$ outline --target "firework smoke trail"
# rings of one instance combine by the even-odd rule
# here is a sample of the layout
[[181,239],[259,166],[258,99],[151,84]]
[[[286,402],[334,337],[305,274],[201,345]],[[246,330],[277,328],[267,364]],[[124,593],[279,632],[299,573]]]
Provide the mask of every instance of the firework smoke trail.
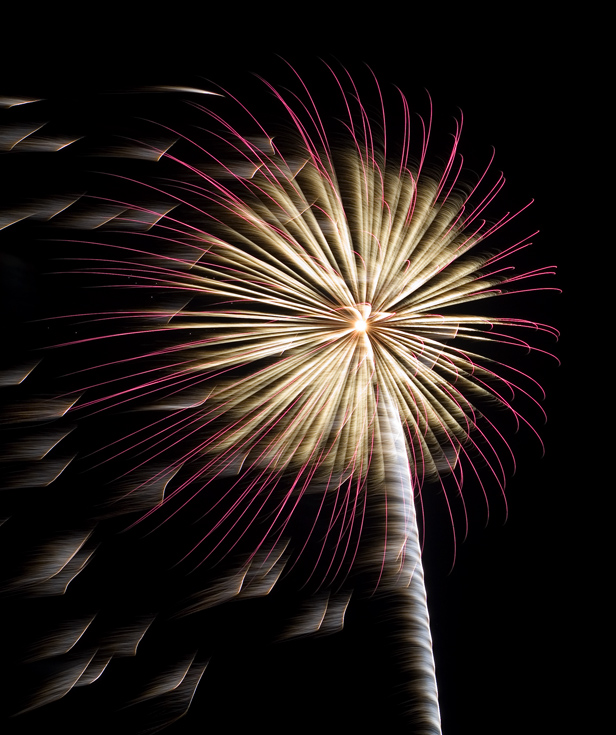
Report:
[[[135,517],[134,525],[150,529],[174,521],[212,494],[223,477],[229,488],[206,507],[199,537],[182,539],[177,555],[197,566],[248,547],[238,570],[176,612],[192,615],[236,596],[266,594],[296,559],[287,549],[294,521],[308,497],[321,498],[298,550],[311,561],[310,584],[333,590],[357,569],[370,571],[374,587],[401,594],[407,611],[404,664],[410,681],[409,711],[417,733],[441,732],[415,504],[425,483],[447,477],[460,497],[465,472],[488,477],[504,490],[505,473],[499,454],[511,451],[490,419],[490,405],[507,409],[519,424],[530,425],[512,403],[517,396],[532,398],[535,381],[490,357],[492,344],[530,349],[523,334],[554,330],[525,320],[467,314],[462,306],[498,295],[535,288],[533,279],[551,273],[550,267],[517,274],[505,259],[530,244],[528,238],[497,254],[479,254],[476,247],[512,219],[510,213],[491,224],[482,218],[504,183],[487,170],[468,189],[460,182],[459,127],[449,157],[436,173],[426,162],[430,124],[424,125],[418,161],[411,162],[411,131],[406,100],[401,152],[387,150],[384,105],[379,120],[371,121],[350,76],[332,74],[344,104],[346,143],[333,142],[303,81],[298,94],[282,93],[265,83],[288,116],[292,127],[273,137],[242,104],[251,132],[244,133],[195,96],[191,103],[216,130],[189,136],[174,127],[159,126],[161,141],[132,145],[131,155],[173,167],[174,176],[144,184],[118,178],[120,188],[135,184],[153,204],[113,196],[81,202],[60,201],[43,214],[71,227],[116,233],[75,241],[86,255],[81,274],[155,298],[155,304],[80,315],[94,324],[92,337],[72,341],[78,347],[122,345],[122,355],[79,373],[82,391],[44,405],[50,415],[89,416],[132,408],[158,412],[155,419],[100,448],[89,461],[98,466],[129,459],[130,467],[119,480],[108,511]],[[56,566],[34,570],[21,586],[27,588],[80,573],[92,552],[89,529],[58,541]],[[77,683],[94,681],[117,651],[110,646],[105,663],[86,655],[32,706],[53,701]],[[337,603],[334,595],[298,625],[300,634],[323,628]],[[192,658],[178,666],[193,693],[204,667]],[[362,543],[368,519],[381,515],[383,527],[380,542]],[[142,696],[153,698],[178,686],[176,673]],[[123,635],[133,641],[146,635],[151,621],[142,620]],[[83,621],[64,635],[79,641],[92,621]],[[212,136],[217,145],[204,147],[199,136]],[[450,492],[442,485],[448,508]]]

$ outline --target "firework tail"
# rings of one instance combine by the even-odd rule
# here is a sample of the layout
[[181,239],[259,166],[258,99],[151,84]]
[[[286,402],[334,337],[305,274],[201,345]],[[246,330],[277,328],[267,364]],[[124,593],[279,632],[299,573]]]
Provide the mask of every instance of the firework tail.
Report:
[[437,735],[441,733],[441,726],[436,677],[426,593],[412,480],[408,461],[404,428],[393,402],[383,390],[379,399],[378,422],[382,463],[381,480],[381,496],[385,505],[387,534],[383,573],[386,592],[401,621],[396,648],[399,652],[400,665],[406,672],[408,706],[407,712],[419,735]]

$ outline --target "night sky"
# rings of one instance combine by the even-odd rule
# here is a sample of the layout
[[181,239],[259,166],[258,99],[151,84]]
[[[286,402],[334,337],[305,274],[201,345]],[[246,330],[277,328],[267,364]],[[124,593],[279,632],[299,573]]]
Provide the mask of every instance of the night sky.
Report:
[[[276,83],[289,77],[277,53],[294,64],[309,86],[322,83],[319,56],[346,64],[363,88],[370,80],[360,63],[368,63],[383,86],[398,84],[415,112],[425,110],[426,88],[434,101],[436,138],[446,140],[459,107],[465,115],[460,149],[470,167],[479,167],[496,147],[494,170],[503,170],[507,179],[497,210],[520,208],[534,197],[535,205],[499,236],[501,244],[538,229],[532,249],[515,262],[559,267],[558,275],[544,283],[566,292],[510,297],[505,312],[552,324],[565,332],[558,345],[542,339],[540,347],[557,353],[563,363],[536,358],[523,364],[545,388],[548,423],[543,428],[534,414],[547,454],[528,430],[513,439],[519,469],[507,485],[508,521],[498,491],[492,488],[489,523],[477,488],[469,487],[469,535],[459,546],[453,571],[450,523],[436,488],[427,487],[427,529],[424,561],[443,725],[445,735],[570,731],[555,724],[570,722],[565,696],[578,647],[569,633],[580,565],[574,539],[584,501],[577,500],[578,456],[569,414],[572,342],[563,317],[572,287],[574,247],[570,223],[575,207],[570,165],[580,138],[567,139],[584,99],[581,82],[570,77],[564,46],[546,40],[542,31],[519,23],[504,42],[498,31],[466,21],[465,33],[442,34],[434,24],[420,37],[415,26],[373,43],[348,35],[301,46],[294,33],[277,31],[263,20],[267,32],[235,34],[229,26],[207,21],[199,34],[187,15],[188,35],[166,29],[162,17],[156,33],[141,25],[139,33],[119,24],[93,37],[45,37],[3,76],[0,93],[42,95],[54,102],[49,106],[77,136],[83,127],[105,128],[99,93],[156,84],[207,86],[210,79],[237,92],[259,116],[263,86],[249,75],[253,71]],[[141,673],[172,655],[175,647],[213,654],[188,716],[169,729],[168,733],[239,732],[266,726],[271,733],[319,726],[322,732],[363,727],[372,732],[409,732],[400,712],[400,685],[392,655],[385,601],[352,597],[343,634],[274,643],[275,634],[300,603],[293,579],[268,599],[225,604],[197,623],[171,623],[156,630],[157,650],[145,650]],[[7,363],[39,346],[32,341],[50,337],[24,322],[59,310],[71,297],[53,290],[44,271],[52,269],[34,229],[20,226],[0,232],[3,262],[2,301],[10,349]],[[170,572],[159,580],[174,533],[165,530],[159,538],[120,537],[84,574],[90,579],[67,605],[82,605],[90,590],[97,606],[106,591],[138,612],[143,596],[159,589],[143,606],[153,609],[159,595],[185,594],[193,583]],[[117,725],[119,715],[106,709],[106,681],[70,693],[64,700],[8,722],[8,732],[23,733],[59,726],[67,733],[98,732]],[[83,512],[85,482],[73,475],[59,505],[39,490],[26,500],[10,493],[2,517],[32,513],[31,522],[7,523],[2,543],[3,573],[10,579],[14,544],[22,551],[35,542],[46,513],[65,513],[66,498],[74,498],[73,515]],[[36,638],[45,621],[57,620],[63,613],[47,601],[20,601],[9,595],[5,604],[8,674],[12,682],[6,713],[29,685],[15,640]],[[80,175],[92,164],[81,161],[64,170],[50,167],[32,153],[24,162],[8,161],[8,196],[38,196]],[[132,674],[119,668],[109,673],[129,687]],[[129,721],[120,732],[138,732],[135,720]],[[90,427],[86,445],[97,437]],[[58,367],[51,356],[49,374]]]

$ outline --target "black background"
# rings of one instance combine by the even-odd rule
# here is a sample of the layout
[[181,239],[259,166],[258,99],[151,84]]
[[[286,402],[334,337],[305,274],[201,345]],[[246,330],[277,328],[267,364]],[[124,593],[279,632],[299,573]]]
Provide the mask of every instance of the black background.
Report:
[[[560,266],[554,283],[565,292],[525,302],[542,312],[536,319],[556,325],[564,334],[555,350],[564,364],[559,368],[547,360],[537,368],[548,395],[545,406],[549,419],[542,431],[547,456],[529,434],[518,443],[518,471],[508,484],[509,521],[503,526],[503,507],[496,496],[490,524],[484,529],[485,513],[471,514],[469,538],[459,547],[454,570],[448,519],[443,512],[441,527],[428,529],[425,565],[444,733],[573,732],[574,691],[582,684],[579,665],[580,641],[572,631],[586,568],[578,538],[586,526],[580,458],[591,422],[573,394],[580,368],[573,369],[573,345],[578,339],[565,312],[578,289],[581,237],[576,227],[584,172],[581,114],[588,109],[588,83],[567,41],[568,27],[536,26],[529,17],[461,18],[443,11],[428,22],[379,9],[379,14],[331,26],[320,16],[289,19],[256,16],[248,21],[174,11],[173,18],[74,20],[73,31],[61,33],[38,19],[36,38],[28,34],[29,20],[15,21],[15,32],[24,40],[9,56],[2,82],[8,93],[26,92],[76,102],[85,92],[161,83],[205,87],[207,78],[239,91],[258,115],[261,90],[251,71],[275,82],[287,73],[276,53],[293,63],[308,83],[321,83],[318,56],[339,60],[368,81],[360,62],[368,63],[383,85],[398,84],[415,110],[424,106],[426,88],[434,99],[436,127],[447,132],[459,106],[466,117],[461,149],[472,161],[484,161],[492,144],[497,152],[495,167],[504,170],[509,183],[502,196],[512,208],[534,198],[532,210],[524,216],[523,232],[540,229],[532,254],[534,264]],[[354,730],[369,722],[370,731],[408,731],[390,710],[390,696],[399,684],[389,670],[382,623],[375,623],[376,612],[350,608],[347,631],[341,636],[274,646],[260,645],[258,621],[245,622],[236,609],[224,623],[239,632],[226,660],[213,661],[201,683],[191,715],[169,732],[233,732],[259,726],[275,732],[318,724],[325,733],[339,726]],[[12,719],[16,733],[63,720],[70,733],[97,729],[97,714],[87,710],[77,696],[48,708],[24,724]],[[5,299],[8,327],[24,314]],[[35,173],[35,163],[29,163],[26,178]]]

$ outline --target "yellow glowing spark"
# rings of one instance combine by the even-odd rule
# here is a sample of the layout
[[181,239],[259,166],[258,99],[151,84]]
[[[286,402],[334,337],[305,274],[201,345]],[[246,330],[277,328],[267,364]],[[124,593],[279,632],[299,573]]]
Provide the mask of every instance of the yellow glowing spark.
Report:
[[[243,466],[244,471],[307,472],[332,486],[350,474],[362,476],[381,459],[375,448],[374,423],[380,396],[387,394],[403,426],[415,485],[448,474],[485,439],[477,400],[512,407],[508,395],[518,388],[481,353],[466,349],[473,342],[482,347],[491,342],[527,345],[509,334],[511,328],[537,328],[525,320],[468,315],[459,306],[514,290],[520,279],[548,274],[546,268],[516,276],[498,262],[502,256],[474,252],[480,243],[508,220],[490,226],[478,218],[501,186],[501,180],[475,200],[445,171],[441,178],[411,168],[409,161],[389,161],[376,146],[334,151],[300,138],[285,157],[274,147],[239,137],[231,140],[232,149],[242,151],[250,176],[235,174],[231,184],[222,184],[219,177],[201,172],[198,191],[207,191],[208,229],[185,225],[171,207],[156,215],[150,232],[184,231],[192,251],[186,260],[131,263],[134,278],[162,289],[194,294],[191,306],[165,314],[165,330],[193,335],[184,343],[177,341],[172,353],[186,352],[182,370],[158,381],[156,390],[208,385],[208,398],[198,407],[217,428],[201,444],[199,453],[213,456],[211,468]],[[482,457],[503,484],[502,465],[491,447]]]

